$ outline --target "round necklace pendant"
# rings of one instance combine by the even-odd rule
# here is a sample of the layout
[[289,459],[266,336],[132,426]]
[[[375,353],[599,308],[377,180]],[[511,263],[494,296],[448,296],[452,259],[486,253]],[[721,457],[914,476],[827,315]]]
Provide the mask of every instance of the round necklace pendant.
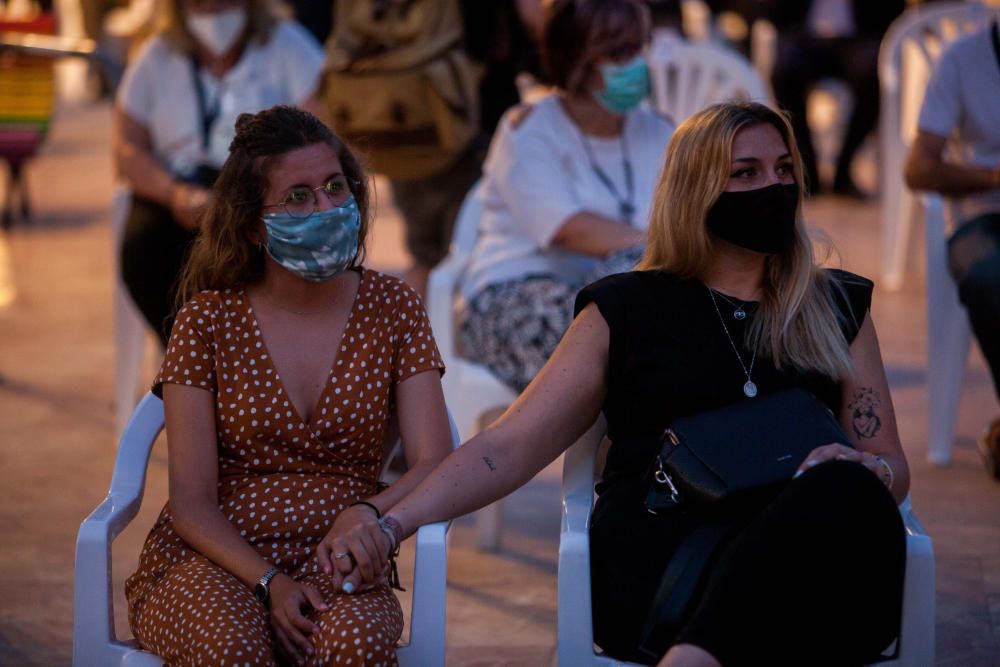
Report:
[[746,311],[741,307],[736,309],[733,313],[734,319],[741,321],[746,319],[747,315]]
[[757,386],[750,379],[743,385],[743,391],[746,396],[752,398],[756,396],[758,392]]

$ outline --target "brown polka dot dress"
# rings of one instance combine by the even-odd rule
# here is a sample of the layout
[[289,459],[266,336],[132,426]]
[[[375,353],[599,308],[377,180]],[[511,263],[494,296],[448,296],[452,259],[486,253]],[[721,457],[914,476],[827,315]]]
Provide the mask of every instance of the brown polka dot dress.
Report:
[[[386,583],[362,594],[346,595],[336,592],[314,556],[314,549],[344,507],[377,492],[384,439],[394,386],[416,373],[443,367],[418,295],[399,280],[361,268],[361,281],[334,365],[310,423],[303,422],[286,394],[269,356],[247,295],[241,291],[208,291],[198,294],[179,312],[154,390],[169,382],[208,389],[216,396],[220,509],[263,558],[297,580],[316,585],[331,608],[312,617],[322,630],[311,637],[316,650],[309,665],[395,665],[395,647],[402,630],[402,612],[398,601]],[[280,663],[266,610],[245,584],[192,549],[173,531],[169,502],[146,540],[137,570],[126,583],[130,626],[141,645],[174,665],[274,665]]]

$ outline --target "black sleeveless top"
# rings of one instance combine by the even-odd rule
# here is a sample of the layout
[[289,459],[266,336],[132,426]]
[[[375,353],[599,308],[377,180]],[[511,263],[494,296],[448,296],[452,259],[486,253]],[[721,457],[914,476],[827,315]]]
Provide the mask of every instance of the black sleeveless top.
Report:
[[[584,288],[576,298],[575,313],[595,302],[609,328],[608,389],[603,408],[611,444],[600,492],[619,479],[644,477],[663,431],[674,419],[718,408],[747,398],[742,391],[747,378],[720,320],[720,312],[745,365],[749,367],[752,354],[744,345],[745,328],[755,315],[756,303],[746,302],[747,319],[740,321],[733,316],[735,307],[717,295],[718,313],[707,287],[699,281],[660,271],[637,271],[607,277]],[[768,358],[756,358],[751,375],[760,395],[798,386],[809,390],[839,415],[842,401],[839,381],[817,373],[803,373],[789,369],[777,370]],[[854,340],[870,306],[873,284],[869,279],[844,271],[828,269],[828,275],[845,289],[831,289],[841,328],[848,345]]]

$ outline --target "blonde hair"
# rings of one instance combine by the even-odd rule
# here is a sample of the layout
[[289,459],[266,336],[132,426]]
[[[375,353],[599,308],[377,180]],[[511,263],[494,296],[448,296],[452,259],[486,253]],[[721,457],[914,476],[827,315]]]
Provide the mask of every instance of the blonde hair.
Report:
[[[182,6],[182,0],[167,0],[161,7],[159,19],[159,31],[170,45],[181,52],[190,54],[195,52],[195,39],[188,29],[185,20],[185,15]],[[272,32],[278,21],[266,0],[246,0],[249,42],[255,39],[261,44],[265,44],[270,38]]]
[[[653,198],[647,247],[638,269],[667,271],[685,278],[701,278],[715,257],[715,244],[706,227],[706,214],[725,189],[731,167],[733,143],[738,132],[753,125],[769,124],[779,132],[791,156],[796,183],[803,184],[803,164],[787,117],[761,104],[749,102],[714,104],[684,121],[673,135]],[[833,378],[849,377],[853,368],[846,339],[840,327],[840,310],[833,304],[834,290],[844,289],[817,266],[811,240],[801,220],[802,192],[800,185],[794,242],[786,252],[766,257],[763,291],[759,312],[747,330],[747,345],[760,356],[770,358],[776,367],[818,372]]]

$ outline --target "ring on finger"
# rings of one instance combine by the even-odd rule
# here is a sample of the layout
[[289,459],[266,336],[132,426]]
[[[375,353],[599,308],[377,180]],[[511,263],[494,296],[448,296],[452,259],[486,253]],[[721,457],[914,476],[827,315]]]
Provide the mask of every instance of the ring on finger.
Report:
[[348,557],[350,554],[346,552],[337,552],[339,553],[334,553],[334,558],[336,559],[340,559],[346,557]]

